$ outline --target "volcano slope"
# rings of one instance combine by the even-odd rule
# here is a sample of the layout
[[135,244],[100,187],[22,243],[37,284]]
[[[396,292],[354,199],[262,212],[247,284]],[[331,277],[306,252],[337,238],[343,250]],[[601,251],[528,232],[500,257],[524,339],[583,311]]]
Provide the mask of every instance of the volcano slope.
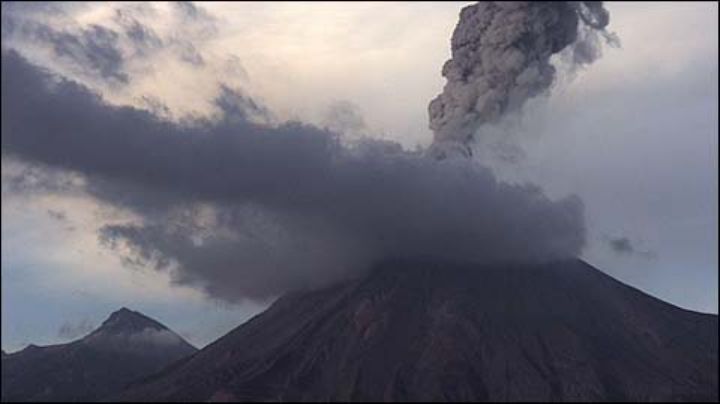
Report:
[[377,266],[367,277],[318,291],[290,294],[276,301],[270,308],[191,357],[130,388],[116,399],[127,401],[251,401],[341,401],[386,401],[429,400],[437,401],[584,400],[665,400],[718,401],[718,316],[682,310],[625,285],[581,261],[573,260],[530,267],[483,268],[468,264],[414,260],[388,260]]

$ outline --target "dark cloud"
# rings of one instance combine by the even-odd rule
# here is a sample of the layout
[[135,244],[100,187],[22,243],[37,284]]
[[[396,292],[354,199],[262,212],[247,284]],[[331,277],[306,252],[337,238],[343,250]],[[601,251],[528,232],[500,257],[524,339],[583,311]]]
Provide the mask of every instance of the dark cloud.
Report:
[[578,255],[585,241],[581,200],[574,197],[552,202],[536,186],[499,183],[490,170],[471,161],[428,159],[421,152],[413,153],[390,141],[365,140],[352,147],[343,146],[335,133],[300,123],[266,125],[240,119],[194,120],[174,124],[138,108],[109,106],[82,85],[53,76],[30,64],[13,51],[2,55],[2,150],[9,155],[83,175],[87,193],[105,203],[135,211],[142,221],[106,226],[100,236],[109,246],[125,245],[132,250],[131,261],[169,271],[176,282],[201,288],[213,296],[231,301],[249,297],[267,297],[295,288],[313,287],[361,273],[374,261],[390,256],[417,256],[496,263],[544,261]]
[[145,7],[139,10],[128,7],[115,10],[114,20],[123,30],[125,35],[133,45],[135,52],[145,57],[148,53],[163,47],[164,43],[163,39],[150,27],[143,24],[135,17],[134,13],[141,13],[146,14],[152,12],[152,9],[148,10],[149,4]]

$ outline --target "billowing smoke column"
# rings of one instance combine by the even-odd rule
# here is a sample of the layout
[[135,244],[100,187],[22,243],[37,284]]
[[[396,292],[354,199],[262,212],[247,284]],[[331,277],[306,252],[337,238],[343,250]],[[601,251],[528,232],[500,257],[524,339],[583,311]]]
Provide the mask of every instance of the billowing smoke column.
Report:
[[470,154],[468,143],[482,125],[497,122],[505,113],[519,108],[529,99],[547,90],[554,81],[555,69],[550,63],[550,56],[572,46],[574,62],[582,64],[592,62],[599,54],[594,48],[596,33],[607,35],[604,30],[609,21],[609,15],[600,2],[480,2],[463,9],[451,40],[452,58],[445,63],[442,74],[448,80],[442,92],[429,105],[430,128],[434,131],[434,143],[430,153],[441,159],[450,154]]
[[[584,244],[585,236],[582,201],[575,197],[551,201],[538,187],[499,182],[490,170],[466,158],[439,162],[389,141],[365,139],[354,145],[343,145],[335,134],[312,126],[293,122],[272,126],[247,120],[227,103],[235,99],[237,108],[255,108],[240,97],[217,97],[227,114],[221,119],[171,122],[147,110],[109,105],[83,85],[58,77],[32,64],[13,51],[2,52],[1,117],[3,162],[7,156],[59,176],[44,175],[3,179],[3,186],[34,184],[55,193],[88,196],[104,205],[132,212],[137,219],[105,224],[100,232],[102,243],[118,250],[129,264],[170,272],[173,282],[202,289],[209,295],[227,301],[270,297],[301,288],[313,288],[363,274],[381,259],[400,257],[461,261],[484,265],[531,264],[578,256]],[[82,181],[68,180],[78,175]]]
[[[454,159],[441,162],[388,141],[362,139],[345,145],[335,133],[298,122],[270,124],[263,107],[224,86],[214,103],[224,112],[218,119],[194,118],[175,122],[148,110],[110,105],[87,87],[35,65],[13,49],[2,48],[1,154],[48,175],[39,182],[24,172],[3,182],[9,187],[31,183],[49,190],[87,196],[102,204],[133,213],[133,221],[105,223],[100,231],[101,242],[118,250],[129,264],[168,271],[174,283],[196,287],[225,302],[276,296],[291,290],[318,287],[365,273],[373,264],[387,258],[406,257],[473,262],[479,267],[549,262],[579,255],[586,241],[582,202],[577,196],[552,201],[537,186],[500,182],[489,168],[469,159]],[[577,63],[587,63],[597,56],[592,38],[606,26],[609,18],[600,3],[484,3],[465,8],[452,39],[452,57],[442,71],[448,82],[442,94],[430,104],[431,125],[436,137],[430,155],[456,148],[462,152],[480,125],[491,123],[551,86],[555,74],[549,56],[568,48]],[[81,55],[99,53],[93,46]],[[60,40],[76,42],[63,35]]]

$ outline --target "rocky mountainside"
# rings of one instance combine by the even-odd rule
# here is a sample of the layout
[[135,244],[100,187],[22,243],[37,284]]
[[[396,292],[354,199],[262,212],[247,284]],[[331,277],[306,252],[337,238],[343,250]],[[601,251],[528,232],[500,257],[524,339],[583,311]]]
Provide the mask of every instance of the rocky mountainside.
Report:
[[84,338],[70,343],[50,346],[39,346],[31,345],[21,351],[2,356],[2,401],[91,401],[106,397],[122,389],[131,381],[158,371],[165,366],[197,351],[192,345],[158,322],[140,313],[124,308],[113,313],[100,327]]
[[580,400],[667,400],[718,401],[718,316],[682,310],[625,285],[578,260],[531,267],[483,268],[468,264],[411,260],[395,260],[382,263],[368,277],[322,290],[285,296],[264,312],[196,354],[133,386],[115,399],[135,401],[340,400],[365,401],[441,400],[445,401]]

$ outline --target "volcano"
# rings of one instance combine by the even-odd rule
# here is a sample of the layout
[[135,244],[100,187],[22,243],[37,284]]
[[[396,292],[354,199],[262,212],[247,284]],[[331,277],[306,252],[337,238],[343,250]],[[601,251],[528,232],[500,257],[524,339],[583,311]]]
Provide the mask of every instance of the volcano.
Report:
[[377,266],[367,277],[316,291],[292,293],[279,299],[267,310],[190,357],[133,386],[115,399],[126,401],[387,401],[642,400],[718,401],[718,316],[683,310],[629,287],[578,259],[533,266],[478,267],[472,264],[418,260],[388,260]]
[[156,372],[173,362],[193,353],[198,350],[162,324],[138,312],[123,308],[109,315],[101,326],[85,337],[69,343],[49,346],[31,345],[21,351],[2,355],[2,401],[93,401],[120,392],[129,382]]

